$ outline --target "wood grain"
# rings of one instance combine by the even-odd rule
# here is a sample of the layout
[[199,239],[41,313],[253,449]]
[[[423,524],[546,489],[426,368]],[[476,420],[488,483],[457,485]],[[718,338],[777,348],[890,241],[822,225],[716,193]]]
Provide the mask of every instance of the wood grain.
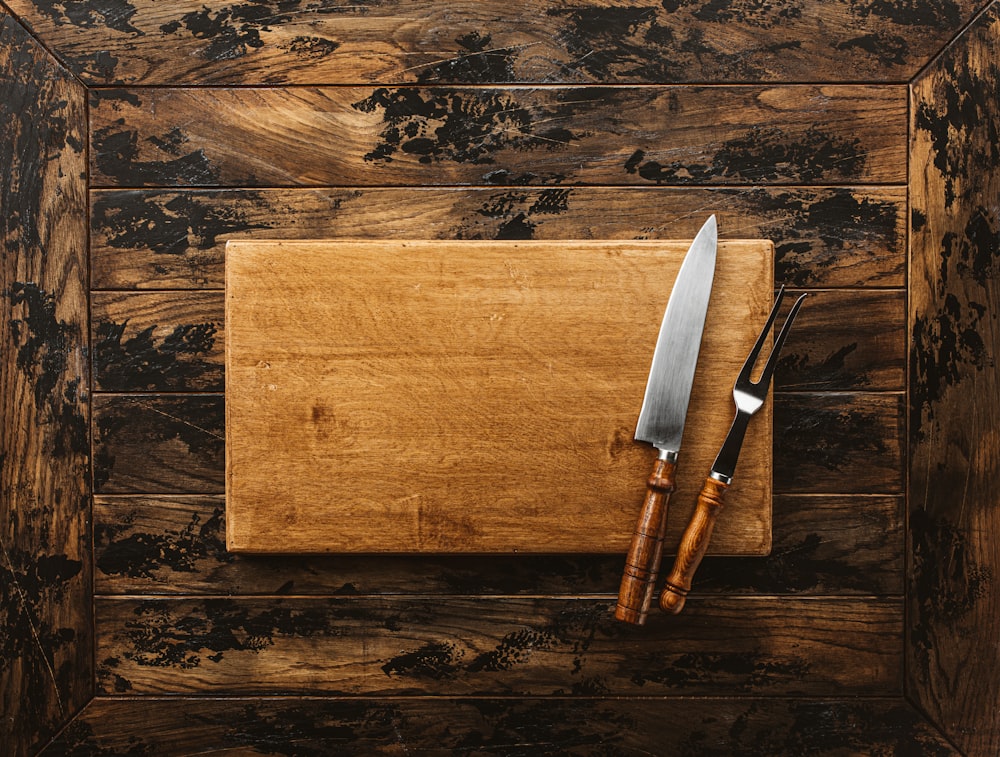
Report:
[[797,287],[903,287],[905,283],[905,187],[754,187],[701,187],[413,188],[166,190],[96,190],[91,192],[91,226],[92,286],[97,289],[195,289],[224,287],[224,247],[229,239],[271,238],[292,239],[360,238],[377,239],[692,239],[708,212],[718,215],[721,238],[765,238],[776,243],[776,283]]
[[[4,595],[0,636],[0,751],[47,754],[334,753],[672,754],[693,755],[995,754],[997,559],[991,490],[995,441],[995,238],[998,7],[997,0],[810,0],[667,2],[631,7],[602,0],[482,2],[291,0],[240,3],[137,0],[5,0],[0,9],[0,201],[6,225],[0,252],[0,304],[13,299],[9,280],[38,283],[0,316],[0,451],[14,439],[0,472],[60,493],[51,509],[24,488],[0,502],[0,522],[19,596]],[[698,606],[712,610],[683,629],[664,617],[632,637],[605,636],[622,555],[246,557],[224,551],[221,331],[207,337],[218,293],[161,290],[222,289],[224,244],[231,238],[510,239],[690,238],[707,212],[719,213],[725,235],[776,241],[775,280],[811,291],[812,302],[776,384],[774,543],[769,557],[708,557],[698,571]],[[101,695],[46,749],[43,742],[87,701],[95,684],[86,485],[85,435],[91,365],[99,392],[93,402],[96,583],[99,601]],[[108,338],[87,334],[85,254],[83,183],[89,188],[93,289],[151,289],[145,301],[106,291],[93,297]],[[350,698],[313,698],[314,693],[352,688]],[[79,94],[90,87],[89,134]],[[901,356],[909,339],[909,374],[903,385]],[[49,441],[67,454],[35,453]]]
[[[905,291],[881,290],[808,290],[809,296],[796,318],[779,358],[774,376],[775,388],[784,392],[861,390],[876,391],[901,391],[905,388],[906,348],[905,318],[906,304]],[[801,291],[788,289],[789,295],[779,314],[779,325]]]
[[647,481],[646,495],[640,510],[627,553],[615,611],[616,620],[643,626],[650,609],[654,606],[653,598],[658,578],[667,526],[670,499],[676,488],[675,474],[677,462],[658,457]]
[[101,90],[90,93],[91,187],[402,185],[614,184],[619,185],[901,183],[906,181],[906,91],[905,87],[805,86],[736,87],[408,88],[318,88]]
[[0,751],[13,757],[34,753],[89,700],[92,676],[88,518],[89,475],[87,333],[85,98],[82,91],[0,6],[0,222],[0,713]]
[[676,615],[682,611],[693,582],[695,573],[709,547],[712,534],[717,517],[724,504],[724,496],[729,484],[707,477],[698,496],[695,512],[687,525],[679,543],[674,563],[669,572],[665,571],[665,585],[659,597],[660,610]]
[[612,618],[613,600],[498,598],[357,598],[314,598],[98,599],[96,608],[98,691],[109,696],[174,693],[390,695],[629,696],[768,695],[892,695],[900,689],[901,657],[884,639],[902,634],[902,600],[861,598],[813,599],[752,597],[698,601],[677,618],[654,612],[641,630]]
[[224,492],[224,399],[222,395],[176,395],[96,395],[92,401],[94,457],[94,491],[108,493],[169,492],[178,493]]
[[[472,556],[239,556],[225,550],[225,496],[220,495],[97,495],[94,504],[96,590],[98,594],[333,595],[415,594],[420,595],[610,595],[617,587],[622,568],[622,555]],[[698,594],[903,595],[903,504],[901,496],[856,496],[777,495],[773,501],[773,546],[769,557],[712,557],[701,566]]]
[[[178,391],[182,392],[221,391],[224,387],[224,295],[222,291],[120,292],[101,292],[92,295],[93,368],[97,388],[114,392]],[[810,307],[798,317],[777,367],[775,386],[778,391],[795,390],[844,391],[854,389],[899,391],[903,388],[906,352],[904,324],[905,296],[903,291],[810,290]],[[871,325],[861,331],[855,327],[856,319]]]
[[351,698],[97,698],[43,756],[71,754],[146,754],[239,753],[395,755],[409,751],[437,755],[517,754],[542,756],[600,754],[696,754],[705,757],[727,757],[733,754],[761,757],[806,753],[815,757],[840,757],[844,755],[906,754],[947,757],[957,754],[911,705],[900,699],[667,698],[611,699],[577,698],[436,698],[381,697],[376,701]]
[[1000,743],[1000,721],[995,704],[1000,698],[1000,648],[997,644],[1000,612],[1000,515],[996,492],[1000,406],[1000,374],[996,358],[1000,345],[997,242],[1000,237],[1000,211],[995,200],[1000,193],[1000,67],[995,56],[1000,35],[1000,8],[995,3],[965,36],[912,85],[913,139],[910,331],[911,335],[910,481],[908,598],[911,623],[907,634],[908,691],[965,753],[972,755],[994,755]]
[[775,405],[774,429],[775,481],[776,489],[785,492],[873,493],[884,494],[903,492],[903,465],[905,445],[905,396],[895,393],[785,393]]
[[133,0],[119,10],[97,5],[78,8],[44,0],[10,0],[10,7],[30,21],[32,27],[87,84],[334,84],[368,82],[429,82],[498,83],[605,82],[903,81],[913,76],[980,7],[972,0],[922,2],[918,5],[874,2],[831,3],[820,0],[786,0],[776,3],[677,3],[622,6],[599,0],[450,2],[447,7],[425,0],[402,3],[287,0],[268,4],[204,4],[190,0],[165,5],[151,0]]
[[[774,463],[774,493],[832,494],[897,493],[902,491],[903,397],[893,393],[779,393],[775,402]],[[224,493],[224,400],[222,395],[97,395],[93,402],[95,446],[95,490],[104,493]]]
[[[236,552],[626,552],[656,451],[632,438],[664,307],[689,242],[478,242],[353,242],[234,242],[228,247],[226,305],[227,512],[228,546]],[[737,373],[769,310],[773,250],[769,241],[722,243],[689,409],[699,422],[687,425],[682,454],[690,465],[706,465],[723,441],[733,412],[731,378]],[[737,487],[741,514],[721,525],[716,553],[766,554],[770,540],[770,405],[745,443],[746,477]],[[679,479],[670,532],[692,509],[699,481]]]
[[91,299],[91,330],[94,384],[96,389],[106,391],[222,391],[224,387],[224,301],[221,293],[121,293],[94,292]]

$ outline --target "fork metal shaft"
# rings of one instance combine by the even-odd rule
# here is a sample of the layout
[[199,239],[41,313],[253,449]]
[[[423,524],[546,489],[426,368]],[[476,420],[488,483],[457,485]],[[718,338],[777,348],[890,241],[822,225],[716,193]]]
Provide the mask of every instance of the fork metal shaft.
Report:
[[737,412],[734,419],[730,430],[719,452],[709,475],[716,480],[726,484],[731,483],[742,444],[752,415],[744,412]]

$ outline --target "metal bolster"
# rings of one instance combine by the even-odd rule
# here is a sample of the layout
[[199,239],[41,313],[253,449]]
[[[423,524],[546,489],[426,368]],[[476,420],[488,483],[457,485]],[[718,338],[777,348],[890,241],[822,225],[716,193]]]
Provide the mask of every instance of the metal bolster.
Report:
[[658,449],[658,459],[672,463],[676,463],[678,456],[678,450]]
[[712,470],[709,477],[726,485],[730,485],[732,480],[732,476],[717,472]]

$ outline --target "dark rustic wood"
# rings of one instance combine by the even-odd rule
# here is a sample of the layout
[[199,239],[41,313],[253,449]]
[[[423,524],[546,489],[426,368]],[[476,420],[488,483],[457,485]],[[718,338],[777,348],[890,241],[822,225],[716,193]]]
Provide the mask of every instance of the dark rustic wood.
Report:
[[901,287],[905,285],[905,189],[901,187],[757,187],[734,188],[666,187],[591,188],[587,187],[531,188],[394,189],[388,188],[255,190],[97,190],[92,192],[92,285],[98,289],[190,289],[223,287],[224,243],[232,238],[503,239],[573,239],[692,238],[709,212],[718,216],[721,238],[766,238],[776,243],[776,282],[797,287]]
[[903,492],[902,464],[905,446],[905,398],[902,393],[790,393],[780,395],[776,402],[773,435],[775,450],[775,489],[782,492],[893,493]]
[[91,332],[94,384],[96,389],[106,391],[223,391],[224,331],[224,309],[221,293],[128,293],[94,292],[91,301]]
[[893,695],[901,685],[901,655],[884,640],[902,634],[902,599],[745,597],[702,599],[678,617],[653,612],[642,629],[618,622],[612,615],[614,601],[577,598],[467,598],[449,597],[338,598],[264,597],[186,599],[104,598],[95,603],[99,692],[122,695],[169,693],[412,695],[621,696],[766,694],[771,695]]
[[[224,293],[175,291],[154,293],[94,292],[92,299],[93,356],[96,386],[107,391],[219,391],[223,390]],[[779,390],[832,391],[859,390],[902,391],[905,383],[905,292],[898,290],[810,290],[809,306],[799,314],[777,365],[775,384]],[[863,330],[855,327],[858,320],[868,324]]]
[[902,497],[865,495],[849,496],[779,495],[774,498],[774,542],[768,559],[730,558],[716,557],[705,561],[700,568],[697,592],[788,594],[878,594],[899,595],[902,591],[903,544],[897,538],[902,531]]
[[646,493],[626,556],[624,569],[614,616],[620,621],[637,625],[644,625],[652,603],[661,564],[670,498],[676,489],[675,482],[676,462],[658,457],[648,479]]
[[598,754],[631,755],[697,755],[705,757],[800,755],[839,757],[843,755],[919,755],[923,757],[949,757],[958,753],[907,703],[894,699],[689,698],[645,699],[518,698],[422,699],[383,697],[377,700],[296,698],[199,698],[97,699],[43,755],[49,757],[69,755],[234,753],[247,754],[323,755],[341,754],[390,755],[413,753],[459,757],[510,755],[546,757]]
[[[808,290],[809,295],[795,321],[779,357],[774,378],[775,388],[784,391],[830,391],[857,390],[902,391],[905,387],[906,339],[904,323],[906,303],[905,290]],[[780,312],[780,318],[784,318],[798,295],[807,290],[788,290],[790,294]]]
[[[33,173],[36,186],[77,185],[79,145],[91,145],[90,215],[93,289],[220,289],[223,245],[232,237],[447,239],[683,238],[692,236],[707,212],[720,214],[723,236],[775,239],[777,282],[810,290],[814,305],[793,332],[776,383],[774,547],[768,558],[705,558],[686,614],[633,630],[609,618],[623,559],[597,556],[243,559],[221,549],[222,398],[212,293],[152,291],[144,302],[107,290],[93,299],[101,354],[78,352],[79,376],[97,367],[96,434],[95,579],[99,598],[104,630],[120,640],[99,674],[106,691],[46,750],[48,754],[333,753],[831,755],[958,753],[920,716],[928,715],[969,755],[997,753],[996,553],[990,491],[995,430],[995,318],[996,160],[998,7],[983,0],[879,0],[673,1],[633,7],[596,0],[526,3],[330,0],[178,5],[147,0],[6,0],[0,8],[0,60],[16,74],[0,77],[0,134],[23,128],[59,156]],[[44,664],[83,687],[62,702],[67,717],[85,701],[94,678],[86,594],[91,561],[83,547],[59,563],[44,558],[87,514],[70,480],[67,521],[33,501],[13,527],[32,536],[20,579],[55,575],[51,586],[26,605],[59,622],[55,656],[36,655],[42,686],[17,677],[20,713],[41,703],[50,718],[33,745],[64,721],[45,692]],[[74,349],[88,339],[80,267],[48,279],[0,318],[0,335],[20,328],[18,355],[34,312],[51,313]],[[86,206],[76,190],[48,195],[64,212],[7,213],[21,186],[7,170],[0,197],[10,233],[59,240]],[[362,637],[391,645],[360,696],[337,699],[267,697],[296,687],[319,655],[338,688],[367,659]],[[0,440],[14,428],[78,439],[90,392],[58,382],[49,395],[68,406],[65,426],[0,423]],[[91,89],[92,129],[79,128],[79,88],[49,60],[38,77],[42,46]],[[0,404],[9,405],[11,380],[28,381],[12,356],[0,365]],[[688,614],[706,608],[710,640],[695,648]],[[83,244],[39,245],[54,260],[82,259]],[[910,299],[910,382],[903,384],[904,304]],[[200,643],[197,665],[184,669],[168,656]],[[469,693],[474,688],[497,699],[406,696],[431,691]],[[141,690],[175,690],[179,681],[196,697],[159,699]],[[44,476],[62,460],[27,450]],[[913,499],[904,542],[904,469]],[[948,48],[952,36],[989,4],[967,35]],[[52,376],[49,346],[41,346],[39,375]],[[35,158],[5,138],[0,155]],[[899,700],[904,666],[914,707]],[[342,615],[352,631],[344,638],[330,633]],[[913,234],[913,268],[906,272],[906,234]],[[510,691],[557,692],[570,696],[522,697]],[[40,720],[18,719],[20,736]],[[910,549],[904,604],[904,548]],[[36,402],[26,389],[17,410]]]
[[[225,550],[225,512],[223,495],[97,495],[94,505],[96,587],[98,594],[167,594],[370,595],[374,594],[469,595],[606,595],[614,591],[621,578],[622,557],[589,555],[481,557],[252,557],[233,555]],[[703,564],[699,575],[698,594],[901,595],[903,554],[902,498],[898,496],[784,496],[776,496],[773,505],[774,541],[770,557],[713,557]]]
[[[90,93],[91,186],[228,186],[606,184],[626,185],[892,183],[906,180],[906,88],[898,87],[800,85],[760,87],[594,87],[503,89],[473,88],[323,88],[98,90]],[[295,123],[294,136],[286,135],[287,123]]]
[[[894,393],[844,393],[779,393],[774,405],[774,487],[776,493],[898,493],[902,491],[903,395]],[[219,493],[224,491],[224,398],[220,395],[202,394],[198,395],[99,395],[93,400],[95,491],[103,493]]]
[[913,145],[911,179],[911,288],[910,471],[907,667],[909,692],[962,750],[971,755],[994,755],[1000,745],[1000,676],[1000,540],[1000,511],[996,491],[1000,443],[1000,399],[998,245],[1000,238],[1000,73],[1000,5],[994,4],[964,37],[914,83],[912,91]]
[[606,0],[550,0],[546,3],[461,0],[444,6],[430,0],[402,3],[291,0],[253,4],[173,5],[141,0],[114,5],[66,5],[48,0],[10,0],[9,6],[29,19],[34,29],[89,84],[277,84],[381,82],[549,83],[555,81],[601,82],[902,81],[910,78],[968,19],[978,5],[974,0],[928,0],[919,4],[871,2],[831,3],[820,0],[784,0],[775,3],[685,2],[614,5]]
[[222,395],[203,394],[195,395],[98,395],[93,399],[94,492],[115,493],[142,492],[211,493],[224,491],[224,399]]
[[13,757],[28,754],[52,737],[92,695],[92,632],[88,598],[91,580],[88,529],[89,480],[87,333],[85,98],[82,87],[60,70],[42,48],[0,6],[0,220],[0,713],[0,751]]

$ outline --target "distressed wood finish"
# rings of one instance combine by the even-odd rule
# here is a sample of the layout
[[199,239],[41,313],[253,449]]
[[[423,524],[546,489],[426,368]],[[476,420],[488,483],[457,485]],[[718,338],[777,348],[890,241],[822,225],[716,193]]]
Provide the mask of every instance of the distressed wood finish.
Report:
[[[116,392],[177,391],[223,391],[224,335],[224,295],[222,291],[112,292],[94,292],[91,311],[95,384],[103,390]],[[779,391],[903,390],[906,347],[905,319],[905,295],[903,291],[878,290],[810,290],[810,307],[800,313],[777,366],[775,385]],[[871,325],[863,330],[856,329],[855,319]]]
[[99,90],[90,94],[92,186],[255,186],[505,184],[617,184],[621,185],[893,183],[906,181],[906,91],[905,87],[803,86],[760,87],[383,88],[205,89]]
[[104,694],[210,693],[363,695],[672,696],[752,694],[781,695],[891,695],[900,689],[901,656],[883,640],[902,633],[901,599],[841,598],[714,598],[693,603],[682,617],[653,613],[642,630],[613,619],[613,601],[572,598],[358,598],[315,598],[99,599],[96,611],[98,689]]
[[83,89],[53,65],[41,48],[0,7],[0,207],[3,216],[0,226],[0,699],[2,751],[14,757],[31,753],[61,728],[92,695],[91,621],[88,596],[92,592],[87,529],[88,466],[86,332],[87,315],[86,268],[86,187],[84,182],[85,104]]
[[[903,390],[905,386],[906,337],[905,332],[905,292],[880,290],[808,290],[809,295],[798,315],[777,363],[774,379],[776,389],[784,391]],[[779,313],[778,324],[782,322],[802,290],[787,290],[789,295]]]
[[87,426],[88,374],[85,356],[87,313],[85,110],[84,90],[62,71],[0,6],[0,210],[0,713],[0,751],[15,757],[30,753],[59,730],[92,696],[92,632],[88,598],[91,579],[88,530],[89,458]]
[[536,698],[423,699],[384,697],[377,700],[270,698],[239,701],[199,697],[131,700],[98,698],[44,755],[87,754],[190,754],[200,752],[267,754],[337,754],[394,755],[411,752],[469,757],[486,754],[543,756],[601,754],[695,754],[704,757],[772,757],[776,755],[808,754],[814,757],[896,754],[948,757],[958,754],[909,704],[893,699],[817,699],[807,700],[728,698],[651,700]]
[[403,2],[291,1],[244,4],[202,3],[191,0],[166,5],[149,0],[79,7],[46,0],[9,0],[10,7],[29,18],[39,34],[86,83],[197,84],[291,84],[379,82],[549,83],[553,82],[850,81],[902,81],[910,78],[965,22],[978,5],[972,0],[926,0],[918,4],[879,2],[830,3],[819,0],[782,0],[774,3],[692,2],[688,0],[623,6],[599,0],[452,2],[445,7],[430,1]]
[[98,394],[92,402],[92,424],[94,451],[94,491],[106,493],[158,492],[203,493],[224,492],[224,399],[221,394],[179,395],[116,395]]
[[775,447],[775,489],[782,492],[899,493],[903,491],[902,465],[905,446],[905,396],[895,393],[788,393],[776,402],[773,435]]
[[[11,347],[0,360],[0,531],[4,544],[0,636],[0,751],[54,755],[236,753],[648,754],[729,755],[957,754],[997,753],[997,521],[987,483],[996,468],[996,238],[999,0],[671,0],[639,6],[596,0],[434,3],[429,0],[262,0],[248,3],[136,0],[4,0],[0,13],[0,204],[5,220],[0,336]],[[774,541],[769,557],[708,557],[699,568],[695,601],[677,619],[654,612],[646,629],[627,628],[610,617],[625,555],[246,557],[224,551],[222,291],[224,245],[231,239],[690,239],[707,213],[718,213],[723,237],[775,240],[775,282],[811,292],[776,375]],[[90,565],[96,569],[99,697],[46,749],[43,742],[87,701],[95,681]],[[93,556],[87,548],[87,404],[96,455]],[[85,189],[89,189],[92,323],[86,321]],[[29,478],[57,505],[26,495]],[[17,477],[17,518],[6,504]]]
[[797,287],[902,287],[905,282],[905,189],[901,187],[758,187],[606,188],[602,187],[415,189],[378,188],[258,190],[100,190],[92,192],[92,285],[98,289],[182,289],[223,288],[225,241],[255,238],[310,239],[333,238],[400,239],[692,239],[708,213],[717,214],[722,238],[764,238],[776,242],[776,283]]
[[1000,121],[1000,7],[994,5],[958,44],[933,65],[912,87],[913,121],[911,309],[911,435],[908,592],[910,621],[907,638],[908,690],[962,750],[971,755],[995,755],[1000,741],[1000,676],[1000,508],[996,492],[1000,445],[1000,405],[998,244],[1000,240]]
[[224,305],[221,293],[204,292],[164,293],[125,293],[94,292],[91,301],[91,331],[94,384],[96,389],[110,392],[135,391],[222,391],[224,387]]
[[[774,408],[774,489],[776,493],[901,493],[904,396],[892,393],[791,393],[779,395]],[[222,395],[202,394],[198,395],[97,395],[93,401],[95,490],[102,493],[224,493],[224,400]]]
[[[315,242],[232,242],[227,250],[226,471],[228,546],[238,553],[356,552],[521,553],[626,552],[656,451],[632,438],[666,301],[690,242]],[[773,246],[767,241],[721,242],[691,398],[681,460],[705,466],[724,440],[732,414],[731,384],[716,377],[736,375],[767,316],[772,292]],[[716,554],[767,554],[770,541],[770,402],[744,445],[745,476],[733,491],[744,503],[740,515],[720,525]],[[679,476],[670,536],[694,506],[699,480]]]
[[[463,595],[587,595],[612,593],[621,577],[622,555],[382,557],[376,561],[363,556],[251,557],[234,555],[225,549],[225,501],[220,495],[98,495],[94,505],[96,588],[98,594],[170,594],[369,595],[376,594]],[[900,496],[854,496],[778,495],[773,502],[773,543],[770,557],[715,557],[704,564],[699,575],[698,593],[727,594],[862,595],[902,595],[903,550],[902,500]]]

